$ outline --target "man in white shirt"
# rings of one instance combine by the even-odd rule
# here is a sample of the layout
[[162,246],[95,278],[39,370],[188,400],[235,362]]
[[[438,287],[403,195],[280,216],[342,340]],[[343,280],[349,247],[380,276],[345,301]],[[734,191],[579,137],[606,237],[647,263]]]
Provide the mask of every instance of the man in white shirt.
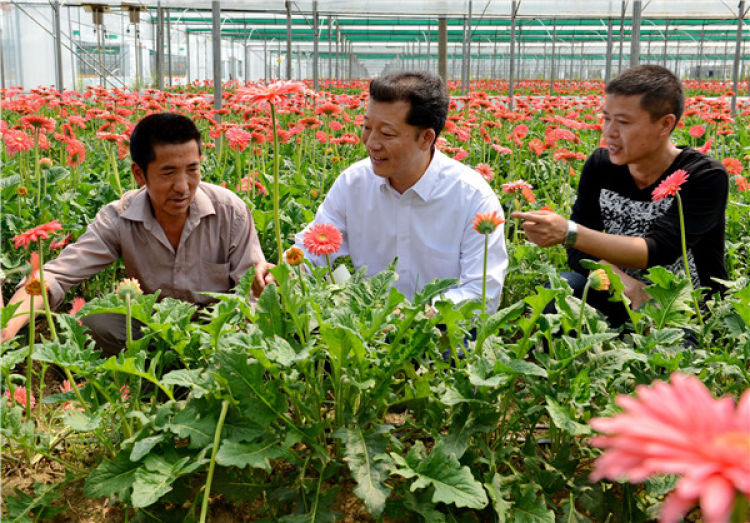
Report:
[[[441,78],[425,72],[398,72],[374,79],[370,84],[370,98],[364,120],[362,139],[369,156],[346,169],[336,180],[317,212],[314,222],[296,236],[296,246],[304,250],[307,258],[316,266],[327,263],[324,256],[314,256],[303,247],[304,232],[317,223],[334,224],[342,234],[344,242],[332,258],[349,255],[355,268],[366,267],[368,276],[385,270],[396,258],[398,277],[395,287],[409,299],[426,284],[435,279],[458,278],[459,284],[445,292],[445,298],[454,302],[481,298],[484,254],[484,236],[473,229],[472,224],[476,214],[496,212],[502,219],[503,211],[497,197],[479,173],[435,150],[435,142],[446,121],[449,99]],[[497,308],[508,263],[501,224],[489,237],[487,272],[487,312],[494,312]],[[256,275],[255,290],[260,291],[267,280],[265,270]]]

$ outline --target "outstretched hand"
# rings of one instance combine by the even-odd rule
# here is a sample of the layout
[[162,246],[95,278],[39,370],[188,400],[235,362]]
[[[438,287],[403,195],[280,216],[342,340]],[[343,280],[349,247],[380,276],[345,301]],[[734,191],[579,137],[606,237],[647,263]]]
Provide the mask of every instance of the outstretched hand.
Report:
[[556,213],[548,211],[531,211],[529,212],[514,212],[510,214],[511,218],[523,220],[522,227],[528,239],[540,247],[547,247],[563,243],[567,229],[567,219]]
[[267,262],[261,262],[255,265],[255,275],[252,284],[252,290],[255,297],[258,298],[267,284],[276,283],[276,281],[272,274],[268,271],[276,266],[275,265]]

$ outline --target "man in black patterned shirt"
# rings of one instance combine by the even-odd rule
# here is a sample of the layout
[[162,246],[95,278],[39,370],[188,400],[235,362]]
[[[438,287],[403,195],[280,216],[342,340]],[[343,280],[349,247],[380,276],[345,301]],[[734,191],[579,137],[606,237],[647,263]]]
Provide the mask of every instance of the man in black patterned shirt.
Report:
[[[728,193],[728,176],[721,163],[688,147],[678,147],[671,141],[671,134],[683,113],[684,97],[679,79],[666,68],[654,65],[643,65],[628,69],[606,86],[602,131],[607,146],[592,153],[583,167],[576,200],[570,220],[551,212],[512,213],[511,217],[524,220],[523,229],[530,240],[541,247],[562,244],[568,249],[569,266],[576,272],[564,274],[577,296],[581,296],[588,272],[579,264],[584,257],[609,264],[622,280],[632,307],[637,308],[649,299],[641,271],[656,264],[676,269],[681,266],[681,243],[678,210],[674,197],[652,202],[652,192],[666,177],[683,168],[689,177],[680,190],[685,216],[686,241],[695,285],[709,287],[712,293],[721,289],[712,278],[726,278],[724,255],[725,215]],[[588,303],[603,311],[614,325],[621,324],[628,318],[621,304],[608,302],[608,293],[593,293]]]

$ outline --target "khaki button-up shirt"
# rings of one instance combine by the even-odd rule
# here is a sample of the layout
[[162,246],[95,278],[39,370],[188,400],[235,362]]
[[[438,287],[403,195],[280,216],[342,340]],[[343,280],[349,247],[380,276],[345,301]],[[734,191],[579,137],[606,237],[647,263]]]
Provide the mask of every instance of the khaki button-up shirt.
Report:
[[215,301],[199,292],[226,292],[233,288],[245,272],[252,266],[264,260],[250,210],[245,203],[229,190],[202,181],[196,191],[177,249],[173,248],[155,217],[145,188],[127,192],[121,199],[110,203],[100,210],[95,219],[76,243],[65,248],[57,258],[45,264],[45,280],[49,285],[50,304],[54,307],[59,305],[68,289],[122,257],[128,277],[137,279],[146,294],[161,290],[161,297],[167,296],[198,304],[205,304]]

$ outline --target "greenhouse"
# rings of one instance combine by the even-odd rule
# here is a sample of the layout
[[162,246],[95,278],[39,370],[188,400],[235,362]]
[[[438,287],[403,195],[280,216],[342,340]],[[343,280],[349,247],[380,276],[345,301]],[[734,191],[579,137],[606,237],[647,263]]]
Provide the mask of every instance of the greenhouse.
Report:
[[0,518],[4,521],[274,521],[501,522],[750,521],[750,182],[750,92],[746,1],[534,0],[262,0],[0,0],[0,395]]

